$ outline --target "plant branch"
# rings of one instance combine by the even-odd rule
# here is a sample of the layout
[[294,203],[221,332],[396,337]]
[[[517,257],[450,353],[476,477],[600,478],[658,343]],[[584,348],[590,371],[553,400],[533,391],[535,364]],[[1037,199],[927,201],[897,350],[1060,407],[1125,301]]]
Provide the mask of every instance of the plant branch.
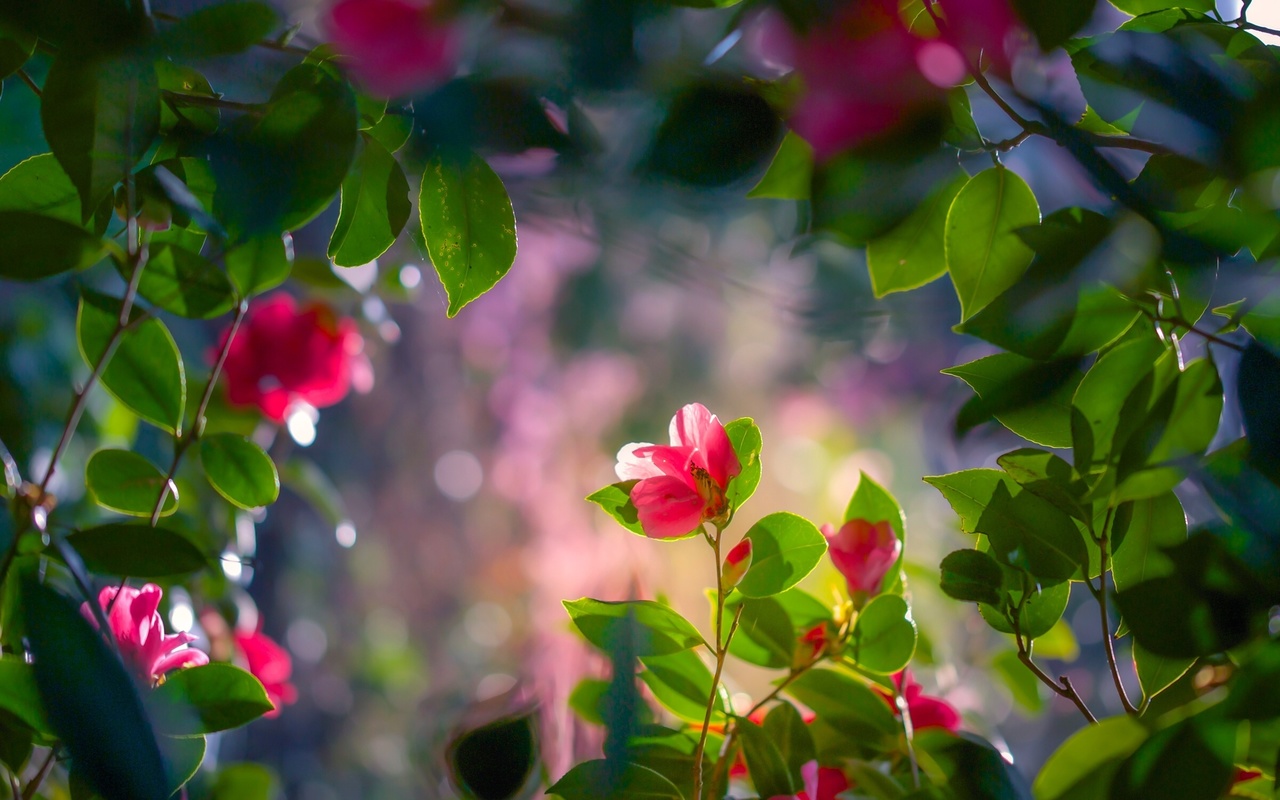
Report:
[[739,604],[735,611],[734,617],[726,636],[723,629],[724,606],[727,594],[723,584],[723,572],[721,558],[721,544],[723,528],[717,525],[715,535],[711,542],[715,560],[717,597],[714,635],[716,644],[715,650],[716,664],[701,731],[694,755],[693,800],[701,800],[703,785],[703,771],[702,766],[709,726],[719,692],[719,684],[730,643],[739,623],[744,606]]
[[37,772],[21,795],[21,800],[33,800],[39,788],[51,769],[55,760],[56,749],[51,749]]
[[43,94],[41,87],[39,86],[25,69],[19,68],[16,72],[20,78],[36,96],[37,98],[41,98]]
[[1017,644],[1019,658],[1034,675],[1058,695],[1071,700],[1090,723],[1096,723],[1097,719],[1088,708],[1071,683],[1068,677],[1061,676],[1059,682],[1052,679],[1037,666],[1032,658],[1029,641],[1025,643],[1015,615],[1009,615],[1009,620],[1014,630],[1015,639]]
[[793,670],[767,695],[758,702],[747,712],[746,716],[749,717],[758,711],[770,702],[776,699],[788,686],[818,663],[822,659],[817,659]]
[[211,107],[239,111],[249,113],[259,113],[263,112],[263,106],[259,104],[234,101],[224,99],[220,96],[186,94],[164,89],[161,96],[167,103],[179,105],[205,107]]
[[1117,693],[1126,712],[1131,715],[1137,714],[1137,709],[1129,699],[1121,677],[1115,653],[1113,637],[1110,628],[1108,609],[1106,578],[1109,567],[1109,535],[1114,516],[1114,510],[1109,507],[1101,535],[1098,541],[1100,552],[1100,585],[1096,591],[1087,575],[1085,584],[1099,605],[1101,630],[1109,667]]
[[1215,334],[1196,327],[1192,322],[1180,316],[1170,316],[1157,314],[1146,308],[1140,308],[1143,314],[1156,323],[1170,324],[1201,337],[1208,341],[1242,353],[1245,348],[1241,345]]

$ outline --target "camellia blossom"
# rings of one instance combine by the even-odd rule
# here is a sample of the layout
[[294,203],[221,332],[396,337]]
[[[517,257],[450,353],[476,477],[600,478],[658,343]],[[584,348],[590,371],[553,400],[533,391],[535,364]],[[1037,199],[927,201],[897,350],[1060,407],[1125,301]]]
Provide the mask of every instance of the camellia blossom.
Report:
[[[142,680],[152,683],[168,672],[185,666],[198,666],[210,663],[207,654],[187,646],[197,638],[189,633],[165,634],[163,621],[158,610],[164,591],[158,586],[150,583],[140,588],[109,586],[101,590],[98,601],[104,611],[124,662]],[[97,619],[86,601],[81,606],[81,614],[97,627]],[[118,592],[120,598],[114,602]]]
[[[223,370],[229,401],[235,405],[255,405],[269,419],[277,423],[284,422],[292,406],[301,403],[317,408],[333,405],[344,398],[353,385],[359,390],[366,390],[372,385],[372,371],[363,352],[363,341],[352,319],[340,318],[328,305],[313,303],[299,307],[289,294],[278,293],[252,306],[230,346]],[[229,329],[222,334],[220,348],[230,333]]]
[[277,717],[283,705],[295,703],[297,696],[296,688],[290,681],[293,669],[291,656],[286,650],[259,630],[248,634],[237,631],[234,636],[236,648],[243,657],[247,670],[261,682],[274,708],[264,716]]
[[441,14],[440,3],[427,0],[340,0],[332,5],[322,25],[337,51],[350,58],[349,65],[353,77],[370,93],[385,97],[399,96],[424,90],[451,78],[456,70],[460,40],[459,28]]
[[724,518],[730,509],[725,494],[729,481],[740,473],[741,465],[722,424],[704,405],[693,403],[683,407],[670,421],[670,446],[634,442],[623,447],[617,455],[616,473],[621,480],[638,480],[630,493],[630,498],[637,510],[641,528],[646,536],[659,539],[678,538],[694,532],[705,522]]
[[793,796],[775,796],[770,800],[835,800],[839,794],[852,787],[843,771],[835,767],[821,767],[815,759],[801,765],[801,774],[806,789]]
[[[962,721],[959,712],[952,706],[941,698],[925,695],[921,686],[914,681],[909,671],[903,670],[893,675],[892,680],[899,694],[904,698],[911,718],[913,730],[918,731],[931,728],[944,729],[951,732],[959,730]],[[882,695],[896,715],[898,710],[892,698],[886,695]]]
[[729,551],[724,560],[724,565],[722,571],[722,583],[726,591],[736,586],[749,569],[752,559],[752,543],[750,539],[744,538],[741,542]]
[[857,598],[864,598],[878,594],[885,576],[898,560],[902,547],[889,522],[883,521],[873,524],[863,519],[854,519],[845,523],[837,533],[831,524],[823,525],[821,529],[828,541],[828,551],[836,568],[845,577],[850,594]]

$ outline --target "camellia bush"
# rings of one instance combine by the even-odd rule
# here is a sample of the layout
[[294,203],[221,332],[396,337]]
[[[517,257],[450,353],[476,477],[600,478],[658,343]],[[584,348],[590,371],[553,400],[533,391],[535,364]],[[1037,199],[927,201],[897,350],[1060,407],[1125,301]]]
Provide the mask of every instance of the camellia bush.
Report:
[[[912,291],[947,275],[960,304],[954,331],[999,351],[945,370],[974,391],[955,418],[955,436],[998,424],[1026,442],[989,465],[924,478],[948,501],[973,545],[944,557],[936,582],[1009,640],[1020,671],[1079,709],[1079,727],[1033,776],[1022,774],[911,672],[919,638],[906,571],[907,519],[893,495],[864,475],[841,520],[822,527],[791,511],[751,508],[767,440],[751,418],[722,422],[698,402],[676,410],[666,444],[625,444],[617,455],[617,481],[588,497],[630,532],[654,540],[705,539],[710,635],[661,599],[566,599],[571,625],[612,664],[609,679],[585,679],[569,702],[605,732],[602,756],[552,776],[538,768],[536,711],[524,710],[459,734],[446,755],[457,792],[469,797],[654,798],[1274,798],[1280,732],[1280,203],[1280,53],[1249,0],[1228,14],[1209,0],[683,0],[546,7],[516,3],[340,0],[323,8],[315,45],[265,3],[235,0],[173,14],[143,0],[3,0],[0,4],[0,103],[29,92],[39,153],[0,167],[0,286],[76,304],[75,348],[84,365],[54,413],[42,413],[11,384],[0,395],[6,517],[0,530],[0,769],[12,798],[269,797],[270,777],[249,764],[229,764],[197,781],[208,737],[281,712],[296,696],[288,653],[268,637],[227,568],[250,569],[229,546],[238,521],[276,501],[283,480],[324,503],[325,477],[272,445],[283,430],[313,438],[319,410],[373,384],[356,321],[291,289],[403,249],[431,261],[453,316],[504,278],[517,254],[517,224],[508,188],[490,163],[517,154],[547,174],[616,180],[615,155],[596,124],[620,98],[650,93],[658,121],[628,171],[690,192],[733,193],[794,206],[797,248],[831,243],[863,254],[875,295]],[[1121,714],[1109,718],[1035,653],[1037,642],[1059,624],[1073,591],[1092,600]],[[641,81],[632,43],[645,23],[675,15],[725,29],[700,65],[670,63],[663,84]],[[561,76],[519,80],[524,50],[478,47],[495,30],[518,30],[566,62]],[[773,689],[744,709],[723,688],[724,669],[735,660],[773,671]],[[323,263],[294,253],[293,235],[338,201]],[[834,606],[798,586],[827,557],[848,589]],[[216,89],[206,74],[270,77],[265,96]],[[131,423],[118,430],[84,415],[105,395]],[[1141,692],[1125,687],[1124,652],[1131,654]],[[176,325],[205,338],[180,349]],[[179,599],[192,624],[170,631]],[[264,52],[288,65],[259,72]]]

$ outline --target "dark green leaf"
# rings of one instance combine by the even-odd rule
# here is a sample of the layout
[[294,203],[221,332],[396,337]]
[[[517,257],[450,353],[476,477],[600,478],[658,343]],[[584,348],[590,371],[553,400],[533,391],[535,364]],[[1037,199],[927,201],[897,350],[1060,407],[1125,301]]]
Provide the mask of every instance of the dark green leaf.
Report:
[[1111,4],[1131,15],[1137,16],[1167,9],[1177,8],[1203,12],[1211,12],[1214,8],[1214,0],[1110,0]]
[[413,118],[410,114],[388,112],[371,128],[367,132],[370,137],[375,140],[388,152],[395,153],[407,142],[413,130]]
[[1187,524],[1183,508],[1176,495],[1169,491],[1162,495],[1134,502],[1132,515],[1123,538],[1113,549],[1112,573],[1117,590],[1123,590],[1149,579],[1169,575],[1175,572],[1173,561],[1163,551],[1187,540]]
[[[167,135],[176,132],[184,133],[210,134],[218,128],[221,118],[219,108],[203,105],[189,105],[175,99],[167,98],[164,93],[171,92],[177,95],[212,98],[217,97],[207,79],[198,70],[162,58],[154,63],[162,98],[160,109],[160,132]],[[166,150],[163,143],[160,150]]]
[[1003,484],[996,487],[976,525],[976,532],[988,535],[993,553],[1002,564],[1027,570],[1040,584],[1049,585],[1070,579],[1079,567],[1088,567],[1088,555],[1083,535],[1071,518],[1043,499],[1027,490],[1012,494]]
[[493,287],[509,270],[514,260],[517,247],[516,224],[510,200],[501,180],[481,157],[472,152],[453,154],[437,150],[429,160],[422,177],[419,201],[420,222],[432,262],[449,298],[448,316],[453,317],[466,305]]
[[[99,450],[91,456],[86,466],[86,485],[93,499],[101,506],[131,516],[150,517],[160,497],[160,493],[166,482],[163,473],[143,457],[131,451],[123,450]],[[178,509],[177,487],[170,481],[161,516],[167,516]]]
[[1066,0],[1054,3],[1044,3],[1033,0],[1014,0],[1013,5],[1019,15],[1035,35],[1042,49],[1048,51],[1063,44],[1090,20],[1097,0]]
[[22,211],[0,211],[0,277],[13,280],[34,281],[71,270],[83,269],[97,263],[106,252],[106,246],[94,235],[80,226],[58,218]]
[[643,172],[701,187],[721,186],[744,177],[775,151],[782,136],[782,122],[768,102],[744,82],[704,81],[682,90],[671,102],[666,115],[656,132],[640,167]]
[[739,659],[758,666],[775,669],[790,668],[797,638],[796,629],[786,611],[775,597],[755,599],[734,595],[726,606],[726,615],[735,614],[738,606],[742,606],[738,629],[730,643],[729,652]]
[[746,195],[750,198],[765,198],[795,200],[805,200],[809,199],[813,167],[813,147],[792,131],[787,131],[766,173]]
[[43,129],[49,146],[80,194],[82,219],[87,219],[98,204],[130,171],[148,149],[159,129],[160,113],[159,84],[151,61],[126,56],[114,57],[99,56],[83,48],[69,48],[59,52],[44,83],[41,107]]
[[171,795],[177,793],[179,789],[192,779],[202,764],[207,750],[207,741],[204,736],[186,737],[181,738],[162,736],[157,740],[168,767],[169,783]]
[[[187,537],[173,531],[138,523],[111,523],[71,533],[66,540],[80,555],[89,571],[95,573],[128,576],[144,579],[162,578],[189,574],[207,566],[206,558]],[[150,504],[154,506],[155,498],[151,497]]]
[[[1048,633],[1061,618],[1069,601],[1071,585],[1068,581],[1039,589],[1010,591],[1009,603],[1020,610],[1018,614],[1019,632],[1025,637],[1035,639]],[[979,610],[985,621],[993,628],[1004,633],[1015,633],[1005,609],[980,603]],[[1006,569],[1006,576],[1011,572]]]
[[788,693],[817,713],[818,718],[844,734],[864,741],[871,745],[882,744],[897,737],[901,727],[886,702],[865,684],[845,673],[827,669],[812,669],[796,678],[787,688]]
[[[703,721],[708,700],[712,695],[712,675],[695,650],[684,650],[670,655],[644,657],[642,661],[646,668],[639,677],[649,687],[657,701],[678,717],[686,721],[699,723]],[[714,708],[722,713],[724,707],[717,693]]]
[[79,227],[82,220],[80,199],[77,190],[52,153],[44,153],[26,159],[15,165],[0,177],[0,211],[26,211],[61,220]]
[[1071,465],[1055,454],[1031,448],[1026,448],[1007,453],[999,457],[998,464],[1024,489],[1046,500],[1075,519],[1087,525],[1091,522],[1090,515],[1083,504],[1087,487],[1077,478]]
[[256,2],[226,2],[196,10],[184,17],[163,35],[161,45],[173,55],[189,58],[204,58],[235,54],[245,51],[270,34],[279,22],[276,13],[268,4]]
[[963,406],[956,419],[956,433],[963,434],[994,416],[1005,427],[1029,441],[1049,447],[1063,448],[1071,445],[1071,399],[1083,377],[1074,358],[1045,363],[1037,362],[1013,353],[999,353],[941,371],[960,378],[978,394]]
[[[15,774],[22,774],[33,752],[34,735],[29,728],[9,712],[0,710],[0,761]],[[31,690],[34,696],[34,684]]]
[[235,304],[234,289],[226,276],[211,261],[196,253],[171,244],[161,244],[153,249],[138,286],[138,293],[153,304],[182,317],[205,319],[220,316],[230,310]]
[[867,671],[886,675],[900,671],[908,664],[916,649],[917,629],[907,602],[897,595],[887,594],[873,598],[859,613],[850,640],[848,652],[859,666]]
[[1117,433],[1121,410],[1127,397],[1152,371],[1152,366],[1165,351],[1163,345],[1152,336],[1122,343],[1101,356],[1088,371],[1078,388],[1072,402],[1074,410],[1072,428],[1075,467],[1083,476],[1111,462],[1113,442]]
[[209,664],[176,670],[168,674],[165,681],[148,696],[148,703],[160,729],[170,735],[191,736],[227,730],[248,724],[274,708],[259,680],[246,671],[227,663],[215,662]]
[[410,216],[411,208],[408,198],[409,186],[402,169],[394,157],[376,140],[365,138],[363,150],[342,185],[340,215],[328,246],[328,254],[337,266],[354,267],[373,261],[392,245]]
[[741,472],[729,482],[726,493],[727,498],[735,511],[751,497],[759,483],[761,474],[761,466],[760,455],[762,447],[762,437],[759,428],[751,418],[744,417],[732,421],[725,425],[725,431],[741,464]]
[[286,234],[280,237],[273,236],[251,239],[229,250],[224,257],[229,277],[243,296],[248,297],[262,293],[279,285],[289,276],[294,256],[291,236]]
[[787,701],[779,701],[769,712],[765,718],[763,725],[764,732],[776,747],[787,766],[793,785],[803,785],[801,770],[804,764],[817,758],[816,748],[808,726],[794,706]]
[[1226,714],[1232,719],[1271,720],[1280,716],[1280,641],[1272,640],[1254,652],[1249,660],[1240,666],[1230,685],[1231,693],[1225,705]]
[[0,708],[17,718],[24,725],[37,733],[52,735],[52,730],[39,696],[33,667],[17,655],[6,655],[0,658]]
[[546,790],[549,795],[559,797],[563,800],[685,800],[676,786],[656,771],[633,763],[611,764],[602,759],[579,763]]
[[647,635],[635,648],[635,655],[641,658],[653,655],[664,655],[706,644],[697,629],[670,607],[653,601],[627,601],[611,602],[583,598],[563,603],[574,624],[589,642],[606,652],[610,652],[621,626],[630,614]]
[[36,43],[36,38],[30,35],[16,34],[11,31],[6,31],[3,37],[0,37],[0,79],[7,77],[24,65],[34,51]]
[[1203,714],[1179,722],[1150,736],[1119,767],[1112,781],[1110,796],[1116,800],[1135,800],[1159,797],[1176,797],[1180,800],[1217,800],[1232,782],[1237,734],[1236,725],[1213,720]]
[[947,216],[952,203],[968,180],[965,174],[959,173],[951,180],[943,184],[900,224],[887,233],[869,242],[866,258],[873,290],[878,298],[891,293],[913,289],[935,280],[946,272],[947,264],[944,244]]
[[753,551],[751,567],[738,585],[737,590],[746,597],[766,597],[780,593],[795,585],[813,570],[827,550],[827,542],[821,532],[808,520],[787,512],[777,512],[761,519],[748,530],[744,537],[751,540]]
[[1271,351],[1255,341],[1249,344],[1241,358],[1238,371],[1237,390],[1244,427],[1250,443],[1250,451],[1253,461],[1265,472],[1280,474],[1280,359]]
[[450,772],[456,784],[464,790],[465,796],[479,800],[506,800],[517,797],[538,764],[538,746],[536,732],[536,718],[530,713],[500,719],[464,733],[451,742],[448,753]]
[[586,498],[589,501],[597,504],[625,528],[632,532],[643,536],[644,532],[638,520],[638,513],[630,498],[630,492],[638,481],[632,480],[609,485],[599,490]]
[[[139,416],[176,435],[181,433],[186,394],[185,370],[176,344],[165,325],[157,319],[138,320],[142,312],[135,306],[131,311],[129,327],[122,335],[101,377],[102,384],[122,403]],[[121,304],[117,299],[86,290],[82,294],[77,321],[77,334],[80,351],[87,364],[93,368],[102,357],[119,323]]]
[[744,755],[753,786],[760,797],[791,796],[803,787],[779,751],[771,736],[760,726],[747,719],[739,719],[735,727],[742,742]]
[[217,492],[234,505],[247,509],[263,507],[275,502],[279,494],[280,481],[274,463],[260,447],[244,437],[231,433],[208,435],[200,440],[200,456],[206,477]]
[[999,565],[985,552],[974,550],[962,550],[949,553],[941,563],[941,588],[946,594],[954,599],[967,602],[982,602],[991,605],[1001,604],[1003,576]]
[[1026,666],[1015,651],[1005,649],[993,658],[990,668],[1004,683],[1016,703],[1027,711],[1036,714],[1043,710],[1045,702],[1040,681]]
[[1030,189],[1020,177],[1002,167],[996,167],[975,175],[957,194],[948,211],[945,238],[946,261],[962,306],[962,319],[970,318],[1016,282],[1032,261],[1033,253],[1015,233],[1019,229],[1040,222],[1039,207]]
[[35,680],[51,726],[71,755],[77,771],[105,800],[166,800],[171,795],[165,765],[134,682],[118,659],[71,602],[30,578],[24,582],[22,595],[27,618],[34,623],[28,626],[28,638],[35,663]]
[[933,761],[948,778],[946,788],[948,797],[990,800],[1031,800],[1032,792],[1025,780],[1013,765],[1006,761],[1000,752],[983,738],[966,732],[953,735],[936,729],[916,736],[916,748]]

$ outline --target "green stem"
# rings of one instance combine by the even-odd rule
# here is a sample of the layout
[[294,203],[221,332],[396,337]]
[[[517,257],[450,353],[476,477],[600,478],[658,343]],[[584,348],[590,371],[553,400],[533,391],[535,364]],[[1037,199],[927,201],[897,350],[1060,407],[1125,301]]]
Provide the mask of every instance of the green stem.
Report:
[[729,644],[738,626],[743,609],[742,605],[738,606],[726,636],[723,629],[724,608],[727,595],[723,585],[723,575],[721,559],[721,542],[723,529],[717,526],[715,535],[711,542],[715,559],[717,599],[714,632],[716,645],[715,649],[716,663],[700,736],[694,754],[693,800],[701,800],[703,787],[703,772],[702,765],[709,726],[719,692],[719,684],[727,654]]
[[910,764],[913,782],[913,788],[920,789],[919,767],[914,745],[914,728],[908,703],[894,685],[893,690],[894,702],[902,720],[908,758]]
[[1114,516],[1114,509],[1109,507],[1101,535],[1098,541],[1100,550],[1100,584],[1098,589],[1094,590],[1091,580],[1086,575],[1086,584],[1098,603],[1100,611],[1101,632],[1109,667],[1117,693],[1126,712],[1131,715],[1135,715],[1139,712],[1129,699],[1121,677],[1115,652],[1114,643],[1109,621],[1106,578],[1109,567],[1109,535]]

